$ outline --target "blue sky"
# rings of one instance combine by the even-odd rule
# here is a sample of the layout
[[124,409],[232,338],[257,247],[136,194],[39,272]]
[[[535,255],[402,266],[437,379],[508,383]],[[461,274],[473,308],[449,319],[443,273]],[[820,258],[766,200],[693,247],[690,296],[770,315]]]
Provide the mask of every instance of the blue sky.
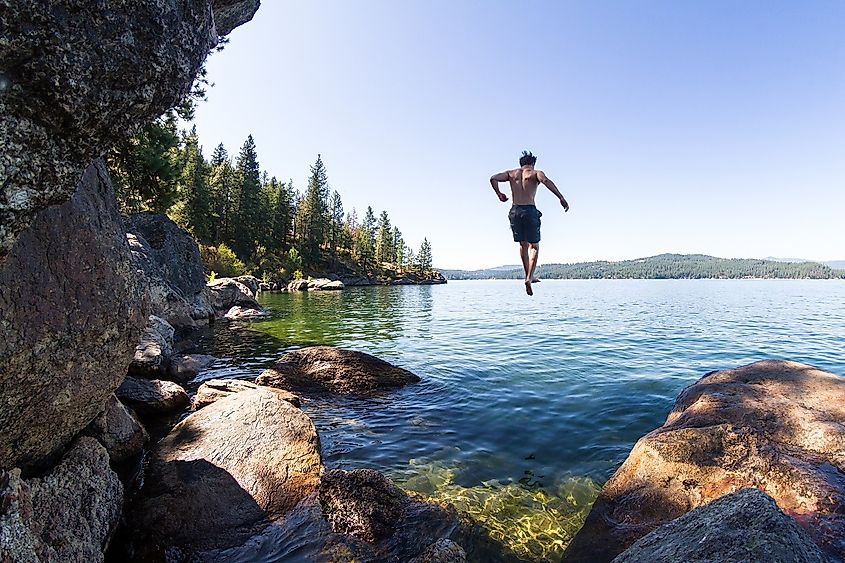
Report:
[[221,141],[234,155],[248,134],[254,135],[262,168],[303,190],[310,166],[321,152],[332,187],[341,193],[346,208],[385,210],[413,246],[429,237],[437,266],[472,268],[519,263],[507,220],[508,205],[498,202],[487,182],[492,173],[516,166],[520,151],[528,148],[540,156],[536,165],[553,178],[573,207],[566,215],[549,192],[538,193],[537,206],[544,212],[540,262],[633,258],[665,252],[703,253],[727,257],[787,256],[820,259],[845,259],[845,32],[845,2],[537,1],[265,1],[252,22],[234,31],[226,48],[209,59],[210,98],[197,109],[196,124],[206,155]]

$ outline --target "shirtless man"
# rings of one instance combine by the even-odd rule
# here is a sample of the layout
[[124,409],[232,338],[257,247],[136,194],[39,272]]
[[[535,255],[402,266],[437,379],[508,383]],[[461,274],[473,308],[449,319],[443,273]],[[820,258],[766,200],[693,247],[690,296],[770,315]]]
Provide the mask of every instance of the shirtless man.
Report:
[[493,175],[489,180],[493,189],[500,201],[506,202],[509,198],[499,190],[498,183],[509,181],[513,198],[513,204],[509,213],[509,218],[515,242],[520,243],[520,253],[525,273],[525,287],[528,295],[533,295],[532,283],[540,282],[534,275],[538,257],[540,236],[540,218],[542,214],[536,207],[534,201],[538,186],[542,182],[557,198],[566,213],[569,209],[569,204],[552,181],[541,171],[534,168],[536,156],[524,150],[519,160],[520,168],[510,170]]

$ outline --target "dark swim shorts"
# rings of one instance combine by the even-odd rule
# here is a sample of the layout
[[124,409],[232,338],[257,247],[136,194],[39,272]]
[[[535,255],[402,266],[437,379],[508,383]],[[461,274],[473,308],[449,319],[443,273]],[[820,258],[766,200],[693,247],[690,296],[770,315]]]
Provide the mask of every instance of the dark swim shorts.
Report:
[[538,243],[540,240],[540,230],[542,213],[537,209],[535,205],[513,205],[509,213],[509,218],[515,242],[521,242]]

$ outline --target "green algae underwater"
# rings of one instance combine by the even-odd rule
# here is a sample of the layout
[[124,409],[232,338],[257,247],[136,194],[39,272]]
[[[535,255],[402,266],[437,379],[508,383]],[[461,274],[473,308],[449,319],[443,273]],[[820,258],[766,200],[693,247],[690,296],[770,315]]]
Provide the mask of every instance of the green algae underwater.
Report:
[[454,482],[456,468],[437,463],[421,463],[412,459],[407,469],[391,474],[396,483],[407,491],[437,502],[450,503],[462,514],[468,515],[482,526],[492,538],[499,541],[517,557],[524,560],[545,562],[558,561],[572,538],[582,526],[588,512],[600,490],[600,486],[588,477],[573,477],[561,480],[550,489],[523,483],[503,483],[491,481],[472,486],[463,486]]

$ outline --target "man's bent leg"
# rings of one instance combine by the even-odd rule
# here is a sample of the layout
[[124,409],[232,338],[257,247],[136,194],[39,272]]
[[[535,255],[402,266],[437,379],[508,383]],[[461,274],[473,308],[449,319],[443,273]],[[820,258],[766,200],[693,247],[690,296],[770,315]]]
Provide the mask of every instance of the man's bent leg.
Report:
[[537,265],[539,249],[539,243],[529,243],[528,260],[528,267],[526,277],[526,281],[531,282],[535,281],[534,273]]

